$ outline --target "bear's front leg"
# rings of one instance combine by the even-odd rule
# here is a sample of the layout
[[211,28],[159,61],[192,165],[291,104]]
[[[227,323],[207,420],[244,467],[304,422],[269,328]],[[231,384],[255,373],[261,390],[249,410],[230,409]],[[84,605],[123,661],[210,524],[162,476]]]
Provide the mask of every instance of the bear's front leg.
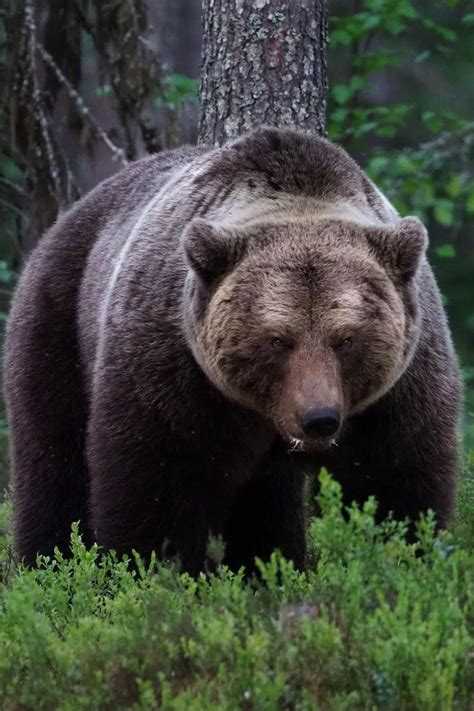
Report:
[[203,569],[209,535],[218,533],[220,528],[218,498],[205,471],[205,462],[200,454],[187,449],[186,443],[177,441],[165,436],[165,428],[153,412],[141,407],[134,397],[126,399],[126,390],[114,391],[102,387],[100,397],[96,397],[90,421],[87,453],[91,488],[91,526],[97,541],[105,549],[130,554],[133,549],[147,559],[154,550],[160,558],[178,558],[182,569],[194,574]]
[[304,498],[304,476],[288,452],[287,447],[283,442],[278,442],[257,469],[252,477],[242,488],[235,501],[226,533],[226,554],[225,561],[234,571],[243,565],[250,571],[254,569],[255,557],[268,561],[272,552],[277,549],[288,559],[292,560],[298,569],[304,569],[306,548],[305,543]]
[[145,446],[134,450],[130,442],[130,450],[122,449],[120,456],[106,445],[102,449],[102,457],[94,460],[91,491],[91,519],[96,540],[105,551],[115,550],[120,554],[136,551],[147,560],[154,550],[160,559],[177,559],[182,569],[193,575],[204,569],[209,536],[220,532],[220,526],[210,509],[209,502],[215,498],[193,462],[188,458],[174,459]]

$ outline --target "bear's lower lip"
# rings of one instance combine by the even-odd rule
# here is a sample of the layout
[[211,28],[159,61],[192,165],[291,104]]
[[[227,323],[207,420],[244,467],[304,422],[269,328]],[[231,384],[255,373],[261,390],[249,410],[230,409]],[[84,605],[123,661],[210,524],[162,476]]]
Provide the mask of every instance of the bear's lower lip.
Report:
[[311,439],[305,436],[297,437],[288,433],[287,438],[289,445],[289,451],[296,452],[315,452],[327,450],[332,446],[338,446],[334,436],[315,439]]

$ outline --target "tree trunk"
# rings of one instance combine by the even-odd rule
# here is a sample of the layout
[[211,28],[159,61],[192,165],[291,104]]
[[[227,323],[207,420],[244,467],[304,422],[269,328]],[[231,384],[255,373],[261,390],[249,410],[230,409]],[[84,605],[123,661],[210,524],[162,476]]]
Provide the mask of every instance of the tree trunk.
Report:
[[251,129],[263,124],[280,127],[291,126],[310,130],[320,135],[324,134],[327,85],[326,47],[327,37],[327,0],[203,0],[203,66],[200,91],[201,111],[199,135],[199,142],[219,145]]

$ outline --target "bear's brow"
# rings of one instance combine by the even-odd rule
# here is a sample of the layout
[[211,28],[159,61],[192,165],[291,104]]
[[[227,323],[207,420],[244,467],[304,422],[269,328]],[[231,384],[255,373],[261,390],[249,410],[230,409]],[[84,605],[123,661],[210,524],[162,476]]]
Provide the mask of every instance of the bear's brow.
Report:
[[314,265],[308,264],[295,265],[297,264],[275,264],[270,262],[268,263],[259,263],[259,268],[264,269],[275,272],[313,272],[318,268]]

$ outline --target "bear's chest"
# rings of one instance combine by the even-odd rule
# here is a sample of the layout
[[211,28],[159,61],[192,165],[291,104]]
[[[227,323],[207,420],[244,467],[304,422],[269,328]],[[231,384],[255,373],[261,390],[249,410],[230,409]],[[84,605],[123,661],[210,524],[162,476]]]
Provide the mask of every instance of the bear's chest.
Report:
[[267,457],[277,437],[274,428],[262,418],[251,413],[236,417],[234,412],[234,416],[222,414],[218,417],[203,418],[200,427],[189,433],[194,452],[206,474],[212,481],[219,484],[226,490],[232,491],[251,479]]

